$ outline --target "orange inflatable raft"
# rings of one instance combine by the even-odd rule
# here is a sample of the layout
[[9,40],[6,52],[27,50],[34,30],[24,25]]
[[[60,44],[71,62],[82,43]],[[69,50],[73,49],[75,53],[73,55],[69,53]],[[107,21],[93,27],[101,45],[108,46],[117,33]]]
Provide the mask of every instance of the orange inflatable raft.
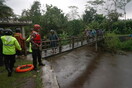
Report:
[[28,65],[23,65],[19,66],[16,68],[16,72],[25,72],[33,70],[34,66],[31,64],[26,64]]

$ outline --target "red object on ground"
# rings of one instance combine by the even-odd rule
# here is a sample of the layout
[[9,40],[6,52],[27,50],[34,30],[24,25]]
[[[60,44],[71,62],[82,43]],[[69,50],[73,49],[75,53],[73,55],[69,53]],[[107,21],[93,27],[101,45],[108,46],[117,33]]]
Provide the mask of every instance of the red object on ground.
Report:
[[[19,66],[16,68],[16,72],[25,72],[33,70],[34,66],[31,64],[26,64],[28,65],[23,65]],[[29,68],[23,69],[21,69],[26,67],[30,67]]]

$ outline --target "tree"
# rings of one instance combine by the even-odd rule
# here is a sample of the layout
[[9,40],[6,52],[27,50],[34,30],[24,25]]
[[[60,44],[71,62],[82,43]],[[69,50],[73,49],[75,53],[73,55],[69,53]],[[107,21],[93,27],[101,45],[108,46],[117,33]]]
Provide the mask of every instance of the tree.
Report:
[[12,9],[6,5],[4,4],[5,0],[0,0],[0,18],[8,18],[14,14]]
[[31,20],[30,14],[30,10],[29,9],[25,10],[27,9],[24,9],[21,14],[21,16],[20,20]]
[[[88,1],[86,5],[85,15],[84,13],[83,16],[83,20],[87,25],[91,23],[94,24],[92,23],[96,23],[99,24],[97,22],[101,22],[106,18],[101,14],[97,13],[99,9],[103,6],[105,2],[102,0],[96,0],[92,1]],[[96,22],[94,22],[95,20]]]
[[67,14],[68,20],[74,20],[81,17],[78,15],[78,10],[77,12],[78,8],[77,6],[70,6],[68,7],[72,10]]
[[41,20],[41,15],[42,17],[41,12],[41,8],[40,10],[41,5],[39,1],[34,1],[32,6],[31,7],[31,8],[26,10],[26,9],[23,10],[21,15],[21,19],[30,20],[31,20],[33,24],[40,24]]
[[119,17],[120,15],[121,17],[121,14],[117,12],[113,11],[112,11],[108,14],[109,20],[110,22],[114,22],[118,21]]
[[[102,0],[96,0],[92,1],[88,1],[87,4],[90,4],[95,7],[93,7],[97,12],[97,8],[98,10],[99,6],[103,6],[104,3],[106,3]],[[90,8],[88,7],[90,6],[86,7],[86,8]],[[86,6],[87,6],[87,5],[86,4]]]
[[105,19],[106,21],[106,17],[102,14],[96,14],[94,17],[94,18],[98,23],[102,23]]
[[41,16],[41,8],[40,10],[41,5],[39,1],[34,1],[33,6],[32,4],[30,11],[29,9],[29,14],[31,18],[33,23],[35,23],[40,24]]
[[6,1],[4,0],[0,0],[0,5],[4,5],[2,4]]
[[81,34],[83,29],[84,29],[83,21],[81,20],[73,20],[68,22],[68,27],[66,31],[67,32],[69,36],[76,36]]
[[31,4],[31,8],[27,9],[24,9],[21,14],[21,16],[19,20],[28,20],[32,21],[32,25],[25,28],[26,30],[27,28],[26,33],[28,33],[30,32],[30,28],[33,28],[31,26],[35,24],[40,24],[41,26],[41,19],[42,17],[41,12],[41,8],[40,10],[41,5],[39,1],[34,1],[32,5]]
[[89,12],[86,8],[85,13],[84,15],[83,13],[83,20],[85,24],[91,23],[94,19],[94,17],[96,14],[96,10],[95,10],[92,8],[90,8]]
[[118,7],[123,10],[125,18],[125,30],[126,28],[126,5],[132,0],[121,0],[121,2],[119,2],[120,4]]
[[61,32],[66,29],[67,22],[67,18],[68,17],[64,16],[64,14],[61,9],[59,9],[55,6],[50,5],[46,5],[46,9],[47,9],[45,14],[43,15],[42,22],[40,22],[44,24],[42,24],[46,32],[47,30],[47,32],[52,29],[55,30],[60,33]]

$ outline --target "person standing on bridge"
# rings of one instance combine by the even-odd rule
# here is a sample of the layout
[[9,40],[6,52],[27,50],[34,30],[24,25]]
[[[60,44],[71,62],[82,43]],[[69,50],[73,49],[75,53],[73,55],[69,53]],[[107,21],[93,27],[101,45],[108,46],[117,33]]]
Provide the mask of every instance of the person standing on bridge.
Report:
[[59,38],[57,34],[54,30],[50,30],[49,40],[51,41],[50,44],[52,49],[52,53],[56,53],[57,45],[57,44],[59,40]]
[[31,43],[32,53],[33,60],[34,70],[37,71],[38,71],[37,68],[37,59],[39,63],[39,66],[44,66],[44,64],[42,62],[41,57],[42,59],[41,54],[41,50],[42,44],[41,37],[39,33],[40,29],[41,29],[40,25],[36,24],[35,23],[34,28],[31,34],[31,40],[30,38]]
[[13,33],[11,29],[6,29],[4,32],[4,36],[1,37],[2,42],[3,46],[2,48],[4,49],[2,50],[3,52],[5,65],[6,69],[8,72],[8,76],[9,78],[12,74],[13,68],[15,63],[15,59],[16,49],[21,51],[22,50],[21,47],[18,42],[16,38],[12,36]]

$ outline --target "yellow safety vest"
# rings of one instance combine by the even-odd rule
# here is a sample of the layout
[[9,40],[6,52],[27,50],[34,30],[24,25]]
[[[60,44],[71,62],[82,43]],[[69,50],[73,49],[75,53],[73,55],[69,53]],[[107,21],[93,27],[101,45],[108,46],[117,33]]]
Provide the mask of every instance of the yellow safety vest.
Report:
[[26,41],[29,42],[29,51],[31,54],[32,51],[31,46],[31,42],[28,41],[30,41],[31,37],[32,36],[29,36]]
[[16,54],[16,49],[21,50],[21,48],[16,38],[12,36],[7,35],[9,36],[6,35],[1,37],[3,45],[3,54],[6,55],[12,55]]

